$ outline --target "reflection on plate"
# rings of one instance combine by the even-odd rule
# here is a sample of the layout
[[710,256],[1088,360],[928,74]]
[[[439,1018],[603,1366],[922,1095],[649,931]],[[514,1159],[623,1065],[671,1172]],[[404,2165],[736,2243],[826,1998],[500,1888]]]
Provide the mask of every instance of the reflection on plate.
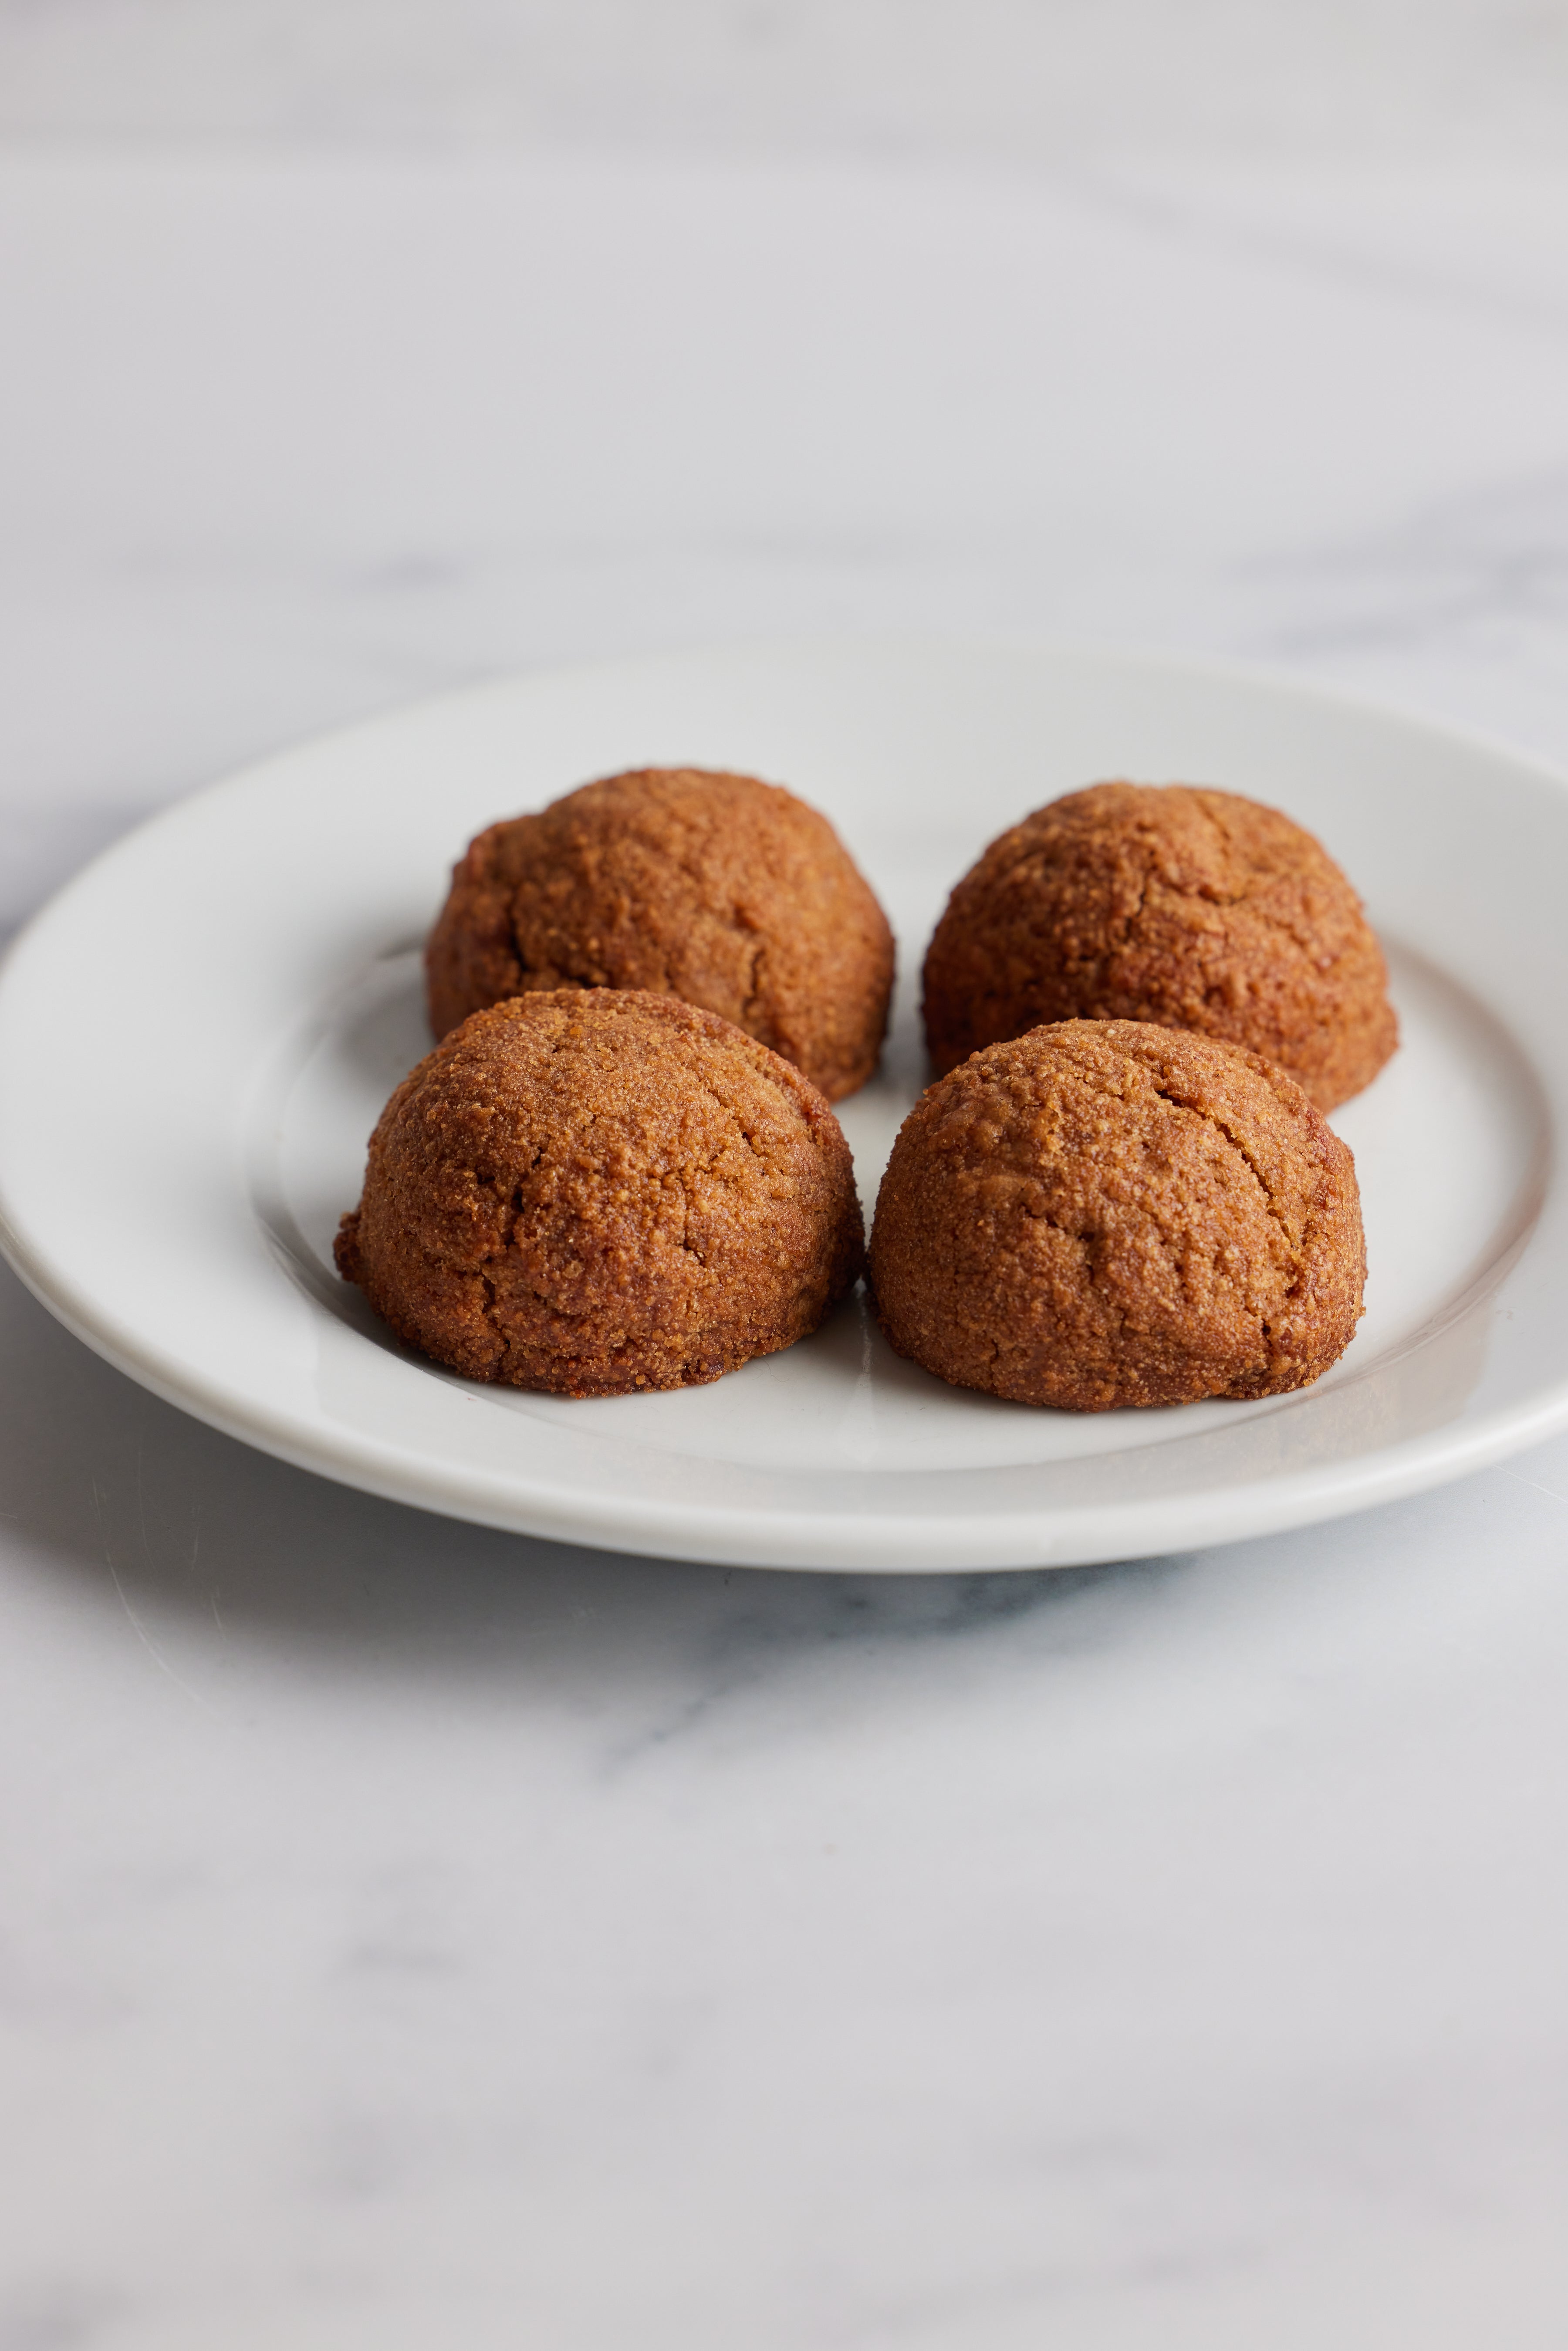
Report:
[[[1254,675],[1102,655],[986,646],[873,643],[741,652],[586,671],[480,690],[314,744],[198,797],[109,853],[33,925],[0,982],[0,1085],[10,1109],[0,1153],[0,1241],[37,1292],[110,1361],[232,1433],[345,1480],[465,1517],[632,1550],[801,1566],[936,1569],[1080,1562],[1236,1537],[1361,1506],[1476,1466],[1568,1420],[1565,1199],[1548,1149],[1554,1113],[1568,1099],[1552,878],[1568,860],[1568,794],[1553,778],[1497,749]],[[613,768],[658,761],[742,766],[788,783],[830,812],[888,907],[902,949],[895,1030],[879,1079],[841,1108],[868,1213],[893,1135],[924,1080],[916,1016],[919,957],[948,887],[993,833],[1056,792],[1110,775],[1210,782],[1276,802],[1321,835],[1363,892],[1388,949],[1404,1047],[1374,1085],[1333,1117],[1357,1157],[1371,1263],[1366,1317],[1346,1357],[1312,1389],[1289,1397],[1077,1417],[951,1390],[891,1355],[856,1297],[810,1341],[701,1390],[578,1402],[470,1385],[403,1353],[330,1268],[331,1234],[358,1191],[366,1137],[390,1089],[426,1049],[417,946],[455,855],[477,826]],[[63,1019],[79,1040],[72,1096],[62,1101],[49,1041]]]

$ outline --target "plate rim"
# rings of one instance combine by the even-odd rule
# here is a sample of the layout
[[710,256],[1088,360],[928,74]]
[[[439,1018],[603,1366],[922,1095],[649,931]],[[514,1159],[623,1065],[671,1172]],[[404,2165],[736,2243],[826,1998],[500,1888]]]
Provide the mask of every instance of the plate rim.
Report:
[[[626,1553],[783,1569],[847,1573],[980,1573],[1082,1564],[1169,1552],[1155,1520],[1179,1518],[1175,1549],[1188,1550],[1322,1523],[1469,1476],[1568,1427],[1568,1369],[1522,1401],[1495,1406],[1457,1431],[1448,1423],[1364,1455],[1183,1495],[1038,1507],[989,1519],[985,1558],[922,1558],[923,1515],[880,1512],[855,1524],[844,1514],[771,1511],[765,1531],[739,1506],[575,1492],[570,1503],[548,1487],[504,1499],[494,1471],[424,1461],[401,1474],[392,1445],[344,1425],[325,1433],[182,1367],[165,1347],[129,1328],[29,1237],[13,1214],[0,1152],[0,1251],[33,1297],[104,1362],[192,1418],[297,1468],[407,1507],[538,1538]],[[1026,632],[890,630],[747,638],[489,674],[295,738],[153,810],[94,855],[27,918],[0,953],[0,996],[31,940],[68,914],[74,897],[148,836],[253,785],[275,768],[409,718],[542,687],[712,661],[775,661],[898,651],[1014,654],[1041,661],[1151,669],[1171,677],[1278,693],[1499,759],[1568,800],[1568,771],[1510,739],[1263,664]],[[852,1528],[880,1531],[875,1543],[838,1541]],[[1065,1541],[1042,1542],[1040,1521],[1048,1515]],[[896,1561],[879,1556],[904,1542],[909,1548]]]

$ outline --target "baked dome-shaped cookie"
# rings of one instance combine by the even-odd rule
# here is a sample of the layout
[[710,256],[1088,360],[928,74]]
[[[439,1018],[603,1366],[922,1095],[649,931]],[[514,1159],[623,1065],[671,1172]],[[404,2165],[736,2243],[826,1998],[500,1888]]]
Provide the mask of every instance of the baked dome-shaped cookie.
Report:
[[832,1111],[796,1068],[717,1017],[664,996],[578,989],[519,996],[468,1018],[394,1092],[371,1139],[362,1201],[340,1227],[336,1262],[404,1342],[472,1378],[580,1396],[702,1384],[810,1333],[861,1272],[863,1236],[849,1149]]
[[882,908],[826,819],[789,792],[745,775],[682,768],[631,771],[580,787],[541,810],[494,825],[477,836],[460,862],[426,950],[430,1019],[438,1038],[474,1010],[522,992],[602,987],[670,994],[718,1014],[797,1065],[831,1101],[854,1092],[874,1071],[885,1030],[894,966],[893,937]]
[[1275,1394],[1310,1384],[1344,1351],[1360,1314],[1366,1261],[1353,1156],[1296,1083],[1256,1054],[1192,1034],[1141,1023],[1071,1021],[987,1048],[928,1089],[901,1128],[881,1186],[870,1248],[871,1276],[880,1323],[894,1349],[948,1382],[1025,1403],[1086,1411]]
[[1191,1029],[1255,1050],[1292,1075],[1321,1109],[1330,1109],[1369,1083],[1398,1040],[1382,951],[1349,882],[1312,836],[1281,812],[1235,794],[1180,785],[1155,787],[1115,781],[1071,793],[1039,810],[997,839],[954,890],[925,958],[925,1020],[933,1065],[943,1073],[983,1046],[1063,1019],[1134,1019]]

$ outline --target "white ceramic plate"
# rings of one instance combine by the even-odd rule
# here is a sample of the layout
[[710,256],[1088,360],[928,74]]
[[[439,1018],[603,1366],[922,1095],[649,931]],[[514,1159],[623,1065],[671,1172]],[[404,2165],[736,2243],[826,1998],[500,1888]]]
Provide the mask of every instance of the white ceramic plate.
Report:
[[[1082,652],[906,641],[734,651],[503,682],[310,744],[212,789],[146,826],[79,876],[16,943],[0,984],[0,1246],[37,1295],[103,1356],[171,1401],[285,1458],[379,1493],[491,1524],[618,1548],[759,1564],[921,1571],[1087,1562],[1232,1539],[1354,1510],[1478,1467],[1568,1423],[1568,1188],[1550,1145],[1568,1099],[1568,1004],[1561,895],[1568,866],[1568,788],[1502,749],[1255,674]],[[1079,1417],[954,1391],[890,1354],[854,1299],[814,1339],[704,1389],[578,1403],[468,1384],[400,1350],[329,1267],[337,1217],[357,1198],[366,1138],[387,1092],[426,1048],[416,953],[455,856],[476,828],[613,768],[653,763],[745,767],[789,784],[830,814],[884,900],[901,942],[899,1013],[882,1077],[841,1109],[869,1216],[886,1149],[924,1079],[915,1019],[921,955],[947,888],[1000,828],[1061,791],[1105,777],[1207,781],[1276,802],[1319,833],[1354,877],[1389,949],[1405,1044],[1375,1085],[1335,1116],[1361,1173],[1371,1268],[1365,1320],[1347,1356],[1312,1390],[1280,1399]]]

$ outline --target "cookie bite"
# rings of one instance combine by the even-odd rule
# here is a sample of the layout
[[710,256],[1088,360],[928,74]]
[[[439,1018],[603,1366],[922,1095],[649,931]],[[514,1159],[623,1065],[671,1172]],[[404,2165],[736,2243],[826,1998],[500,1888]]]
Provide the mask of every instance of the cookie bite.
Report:
[[950,1383],[1020,1402],[1082,1411],[1267,1395],[1309,1385],[1343,1353],[1361,1314],[1366,1259],[1353,1157],[1299,1085],[1261,1056],[1205,1037],[1144,1023],[1073,1020],[986,1048],[929,1089],[903,1124],[880,1188],[870,1249],[871,1277],[880,1324],[895,1350]]
[[717,1014],[796,1065],[830,1101],[851,1094],[874,1071],[885,1029],[894,968],[893,937],[881,906],[825,818],[787,790],[740,774],[684,768],[635,770],[588,784],[537,812],[496,824],[478,835],[455,870],[450,893],[426,946],[430,1022],[440,1038],[475,1010],[517,994],[608,987],[671,995]]
[[409,1346],[474,1379],[579,1396],[703,1384],[810,1333],[861,1272],[863,1232],[848,1145],[828,1104],[796,1068],[717,1017],[661,995],[572,989],[524,995],[468,1017],[396,1089],[371,1137],[361,1206],[342,1219],[335,1251],[338,1267]]
[[925,958],[925,1021],[932,1064],[943,1074],[979,1048],[1062,1019],[1139,1020],[1183,1029],[1251,1049],[1290,1073],[1322,1111],[1363,1089],[1396,1048],[1397,1031],[1382,951],[1348,880],[1312,836],[1279,811],[1238,795],[1207,789],[1110,782],[1070,794],[1039,810],[994,841],[953,892]]

